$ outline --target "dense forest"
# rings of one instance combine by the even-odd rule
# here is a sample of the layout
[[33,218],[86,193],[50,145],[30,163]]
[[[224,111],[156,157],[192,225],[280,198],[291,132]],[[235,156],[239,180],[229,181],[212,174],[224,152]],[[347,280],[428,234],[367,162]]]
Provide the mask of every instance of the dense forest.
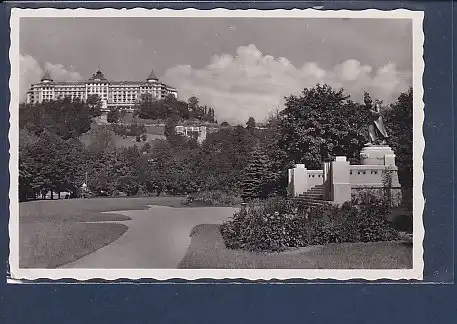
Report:
[[[287,97],[283,109],[270,116],[263,128],[256,127],[256,121],[252,117],[243,125],[222,128],[208,135],[205,141],[200,144],[193,138],[185,138],[175,133],[174,126],[178,120],[197,120],[203,122],[216,123],[214,108],[199,105],[198,98],[192,97],[186,103],[170,97],[157,101],[147,96],[142,97],[134,113],[140,118],[165,120],[167,125],[164,139],[138,143],[128,148],[116,147],[113,138],[113,128],[95,126],[93,119],[101,114],[99,98],[91,97],[86,101],[62,99],[31,105],[20,105],[19,191],[21,200],[34,199],[49,191],[70,191],[74,197],[80,195],[81,187],[87,176],[87,186],[93,195],[159,195],[163,193],[176,195],[208,190],[218,190],[237,193],[247,199],[286,194],[288,168],[297,163],[304,163],[310,168],[320,168],[322,161],[330,161],[335,155],[346,155],[355,163],[366,140],[366,130],[369,107],[373,101],[368,93],[363,103],[353,102],[343,89],[336,90],[327,85],[317,85],[312,88],[304,89],[300,95]],[[408,89],[393,104],[383,107],[385,123],[390,135],[389,143],[396,153],[401,186],[412,186],[412,89]],[[112,122],[117,122],[117,112],[112,111],[109,117]],[[84,143],[79,139],[83,134],[90,140]]]

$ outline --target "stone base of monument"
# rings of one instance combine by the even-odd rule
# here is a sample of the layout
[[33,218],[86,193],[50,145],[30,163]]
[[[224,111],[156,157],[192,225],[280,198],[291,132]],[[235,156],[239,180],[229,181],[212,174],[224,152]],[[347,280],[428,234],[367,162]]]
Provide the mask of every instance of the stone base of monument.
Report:
[[372,146],[367,146],[363,148],[360,154],[361,164],[364,165],[388,165],[395,166],[395,155],[391,147],[387,145],[370,145]]
[[401,201],[402,192],[400,184],[398,180],[398,169],[395,163],[395,155],[391,147],[387,145],[374,145],[364,147],[360,154],[361,163],[357,165],[351,165],[345,156],[338,156],[331,162],[325,162],[322,170],[309,170],[302,164],[297,164],[294,168],[289,170],[289,192],[291,196],[299,196],[305,194],[313,188],[322,188],[322,199],[339,205],[351,200],[351,196],[358,195],[363,191],[372,191],[372,193],[384,197],[386,196],[386,189],[390,188],[390,193],[389,195],[393,205],[398,205]]
[[[358,183],[358,185],[352,186],[352,194],[357,193],[365,187],[373,189],[382,194],[385,189],[381,190],[384,186],[384,174],[390,173],[391,181],[390,180],[392,202],[396,205],[400,203],[402,198],[401,187],[398,178],[398,169],[395,163],[395,155],[391,147],[387,145],[371,145],[363,148],[360,154],[361,165],[371,169],[366,171],[366,183]],[[376,172],[376,166],[380,166],[378,172]],[[369,179],[374,177],[378,180],[371,179]]]

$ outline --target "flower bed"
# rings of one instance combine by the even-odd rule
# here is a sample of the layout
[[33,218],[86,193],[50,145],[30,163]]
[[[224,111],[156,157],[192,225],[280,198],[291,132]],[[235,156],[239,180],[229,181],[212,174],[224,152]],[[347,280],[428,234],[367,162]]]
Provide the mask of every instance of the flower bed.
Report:
[[386,218],[389,209],[383,202],[376,197],[365,194],[360,197],[355,197],[352,202],[343,205],[339,207],[329,205],[317,206],[302,206],[297,202],[283,198],[272,198],[267,200],[251,202],[248,207],[234,214],[233,218],[221,226],[221,232],[227,247],[234,249],[243,249],[251,251],[280,251],[292,247],[301,247],[311,245],[319,245],[331,243],[356,242],[370,242],[398,240],[398,232],[391,227]]

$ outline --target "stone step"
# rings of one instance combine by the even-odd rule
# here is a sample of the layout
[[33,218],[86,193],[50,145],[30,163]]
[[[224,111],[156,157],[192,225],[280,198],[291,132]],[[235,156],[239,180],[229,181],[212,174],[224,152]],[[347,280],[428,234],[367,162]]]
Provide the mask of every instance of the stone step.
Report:
[[307,193],[311,194],[322,194],[322,190],[309,190],[304,193],[309,194]]
[[303,193],[299,194],[302,196],[308,195],[315,196],[322,196],[322,192],[318,191],[308,191]]
[[310,200],[323,201],[323,197],[322,195],[318,196],[306,195],[302,196],[299,197],[306,200]]

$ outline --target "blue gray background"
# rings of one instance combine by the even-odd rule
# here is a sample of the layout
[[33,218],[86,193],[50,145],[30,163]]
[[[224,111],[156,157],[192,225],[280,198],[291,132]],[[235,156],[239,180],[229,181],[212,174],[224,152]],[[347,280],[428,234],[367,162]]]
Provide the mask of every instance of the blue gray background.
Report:
[[[149,285],[127,284],[72,285],[58,284],[10,285],[0,284],[0,314],[2,323],[139,323],[143,322],[166,323],[194,322],[199,323],[422,323],[452,323],[457,316],[455,284],[369,284],[358,281],[353,283],[288,285],[260,284],[243,285],[221,284],[159,284]],[[456,197],[454,187],[455,117],[452,107],[455,103],[452,68],[456,57],[452,49],[456,34],[451,23],[456,11],[448,1],[411,4],[389,2],[333,3],[325,8],[395,8],[401,5],[426,11],[424,24],[425,36],[425,63],[424,86],[425,114],[424,133],[426,140],[426,149],[424,159],[426,207],[424,221],[426,229],[425,245],[425,282],[450,283],[454,278],[454,219],[453,202]],[[0,99],[5,108],[9,103],[8,80],[10,71],[8,62],[9,38],[8,25],[9,15],[7,7],[3,5],[0,15],[2,44],[0,58],[4,64],[0,65],[2,88]],[[3,167],[0,176],[1,183],[8,183],[8,110],[4,108],[0,120],[0,128],[3,132],[0,142],[1,159]],[[0,238],[4,248],[8,245],[8,217],[2,217]],[[3,216],[8,215],[8,187],[3,185],[0,206]],[[303,7],[303,4],[289,3],[280,7]],[[279,5],[269,3],[256,6],[271,8]],[[212,8],[217,4],[201,4],[199,8]],[[8,256],[8,249],[1,249],[4,261]],[[182,8],[187,4],[173,4],[177,8]],[[55,4],[62,7],[72,6],[68,4]],[[250,4],[240,5],[244,8],[249,8]],[[86,4],[86,8],[98,6]],[[224,5],[233,8],[233,3]],[[117,7],[127,7],[124,3]]]

